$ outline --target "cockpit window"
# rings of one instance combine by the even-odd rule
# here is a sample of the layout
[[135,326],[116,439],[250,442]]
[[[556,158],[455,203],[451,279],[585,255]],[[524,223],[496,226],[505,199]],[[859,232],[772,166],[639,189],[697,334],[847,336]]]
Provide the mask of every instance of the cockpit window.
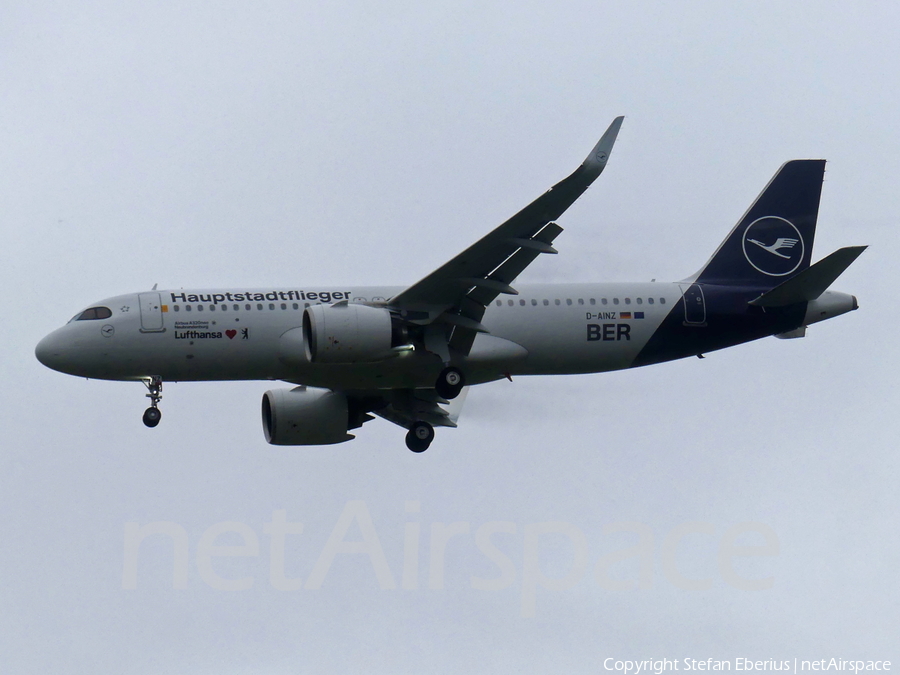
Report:
[[110,309],[106,307],[95,307],[84,310],[81,314],[77,316],[76,320],[90,320],[107,319],[111,317],[112,313]]

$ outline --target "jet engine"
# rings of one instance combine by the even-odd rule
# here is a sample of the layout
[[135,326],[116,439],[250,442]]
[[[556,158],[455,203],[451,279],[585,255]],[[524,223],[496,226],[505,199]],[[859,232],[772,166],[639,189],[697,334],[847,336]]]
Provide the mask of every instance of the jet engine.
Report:
[[339,443],[356,438],[348,433],[349,421],[348,399],[346,395],[326,389],[301,386],[291,389],[267,390],[262,399],[262,420],[265,437],[268,443],[275,445],[322,445]]
[[381,360],[390,356],[392,348],[404,344],[406,340],[403,324],[393,317],[388,309],[356,304],[339,303],[334,305],[314,305],[306,309],[303,316],[303,329],[307,359],[313,363],[331,363],[335,364],[369,362]]

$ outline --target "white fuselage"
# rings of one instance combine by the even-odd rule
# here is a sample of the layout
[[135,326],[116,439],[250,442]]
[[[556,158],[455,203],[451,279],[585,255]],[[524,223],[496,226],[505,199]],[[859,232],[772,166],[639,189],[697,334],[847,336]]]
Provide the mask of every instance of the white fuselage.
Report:
[[[43,362],[58,370],[91,378],[129,380],[158,376],[168,381],[236,380],[284,380],[319,386],[346,389],[429,386],[442,365],[438,357],[420,350],[398,351],[395,357],[367,364],[314,364],[304,354],[300,329],[304,309],[311,304],[346,300],[359,303],[380,303],[401,291],[400,287],[361,287],[337,291],[322,289],[307,291],[285,289],[157,291],[113,297],[96,304],[111,309],[111,317],[97,320],[74,320],[49,335],[37,348]],[[518,296],[501,296],[489,306],[482,321],[490,334],[479,335],[465,362],[470,383],[489,381],[508,375],[589,373],[630,367],[636,355],[681,297],[681,286],[670,283],[521,285]]]

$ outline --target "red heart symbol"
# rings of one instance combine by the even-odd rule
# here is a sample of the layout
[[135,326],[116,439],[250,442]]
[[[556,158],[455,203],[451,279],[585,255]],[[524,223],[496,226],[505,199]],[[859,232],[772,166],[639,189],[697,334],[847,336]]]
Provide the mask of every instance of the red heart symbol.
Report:
[[236,336],[237,332],[237,331],[232,329],[230,330],[226,330],[225,332],[226,336],[230,339],[232,339]]

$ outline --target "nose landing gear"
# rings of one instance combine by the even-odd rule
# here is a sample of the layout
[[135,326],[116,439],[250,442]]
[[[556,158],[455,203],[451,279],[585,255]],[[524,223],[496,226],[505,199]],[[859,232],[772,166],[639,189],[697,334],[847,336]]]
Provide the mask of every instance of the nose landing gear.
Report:
[[152,428],[158,425],[161,419],[161,412],[158,408],[158,404],[162,397],[162,379],[156,375],[142,380],[148,390],[147,397],[150,398],[151,404],[145,411],[142,418],[144,424],[148,427]]
[[407,446],[412,452],[421,453],[428,449],[435,436],[434,429],[431,424],[421,421],[417,421],[410,426],[406,439]]

